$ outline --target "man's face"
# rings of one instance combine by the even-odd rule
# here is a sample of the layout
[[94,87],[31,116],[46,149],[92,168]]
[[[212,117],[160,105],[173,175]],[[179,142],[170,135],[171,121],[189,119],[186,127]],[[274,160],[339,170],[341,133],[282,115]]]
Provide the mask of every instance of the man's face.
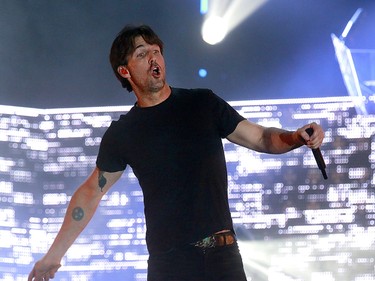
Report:
[[135,51],[130,55],[128,59],[128,63],[125,67],[129,75],[123,77],[128,79],[134,91],[143,92],[156,92],[162,89],[165,84],[165,65],[164,58],[162,54],[158,45],[151,45],[145,42],[144,38],[140,36],[135,38]]

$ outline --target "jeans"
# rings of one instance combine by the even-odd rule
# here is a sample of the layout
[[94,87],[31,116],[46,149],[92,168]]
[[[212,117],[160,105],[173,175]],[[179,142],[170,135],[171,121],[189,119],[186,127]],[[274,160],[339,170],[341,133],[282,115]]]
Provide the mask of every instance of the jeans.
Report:
[[193,246],[187,246],[183,248],[173,249],[164,253],[150,255],[148,263],[148,281],[234,281],[246,281],[246,276],[243,267],[242,259],[240,255],[237,243],[229,245],[205,249]]

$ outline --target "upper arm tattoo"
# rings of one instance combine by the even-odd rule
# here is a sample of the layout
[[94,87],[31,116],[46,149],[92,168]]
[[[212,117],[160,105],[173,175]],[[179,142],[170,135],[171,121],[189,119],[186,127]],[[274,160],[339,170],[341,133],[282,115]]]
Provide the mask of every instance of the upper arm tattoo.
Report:
[[100,188],[103,193],[103,189],[106,183],[107,183],[107,179],[104,176],[104,171],[99,171],[98,182]]

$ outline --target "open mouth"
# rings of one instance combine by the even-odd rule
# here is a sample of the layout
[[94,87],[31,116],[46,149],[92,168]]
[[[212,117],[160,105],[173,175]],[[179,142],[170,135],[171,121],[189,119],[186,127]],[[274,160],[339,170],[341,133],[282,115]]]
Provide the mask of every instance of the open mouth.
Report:
[[152,75],[158,77],[160,74],[160,70],[159,66],[154,66],[152,69]]

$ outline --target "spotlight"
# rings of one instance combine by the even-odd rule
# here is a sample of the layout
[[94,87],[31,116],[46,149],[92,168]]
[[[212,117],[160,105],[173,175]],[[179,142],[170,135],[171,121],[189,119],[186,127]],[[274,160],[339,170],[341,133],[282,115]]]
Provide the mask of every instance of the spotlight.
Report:
[[238,0],[234,1],[212,0],[201,0],[201,13],[205,18],[202,28],[202,37],[205,42],[212,45],[216,44],[222,41],[226,35],[240,24],[249,16],[265,4],[267,0]]
[[206,77],[208,73],[206,69],[201,68],[200,70],[199,68],[199,72],[198,72],[200,77],[203,78],[205,78]]
[[202,27],[202,36],[204,41],[209,44],[214,45],[222,41],[226,35],[228,30],[228,26],[226,21],[221,17],[217,16],[213,16],[206,19]]

